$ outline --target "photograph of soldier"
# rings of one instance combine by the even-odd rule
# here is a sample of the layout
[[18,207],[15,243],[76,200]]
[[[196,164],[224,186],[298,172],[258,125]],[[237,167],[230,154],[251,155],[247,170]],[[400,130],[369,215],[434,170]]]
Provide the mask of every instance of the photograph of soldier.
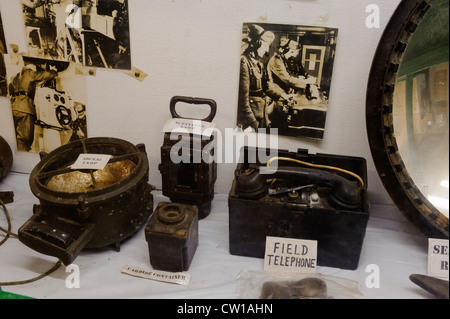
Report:
[[58,147],[69,142],[73,137],[82,138],[87,137],[87,130],[85,114],[84,93],[84,83],[82,75],[75,75],[75,64],[61,61],[55,61],[15,55],[6,55],[5,63],[7,72],[9,93],[13,117],[17,147],[19,151],[38,153],[42,151],[49,152]]
[[79,102],[75,102],[74,104],[74,108],[76,115],[76,119],[72,122],[71,126],[72,130],[72,134],[70,140],[70,142],[80,139],[87,138],[87,129],[86,110],[86,106],[83,104]]
[[130,44],[128,10],[128,0],[92,0],[88,1],[70,0],[21,0],[24,18],[29,55],[35,57],[79,63],[86,66],[102,68],[131,70]]
[[240,71],[239,94],[237,122],[238,127],[244,131],[256,131],[259,129],[267,128],[267,122],[266,111],[269,101],[282,99],[284,92],[278,88],[278,91],[274,90],[275,87],[268,81],[267,72],[263,59],[267,56],[271,45],[275,37],[274,33],[266,31],[261,27],[255,24],[251,24],[247,26],[247,34],[243,41],[243,51],[240,62]]
[[[242,35],[242,45],[244,49],[241,57],[241,61],[237,126],[245,130],[246,126],[242,119],[244,114],[250,114],[249,109],[258,110],[258,126],[255,125],[256,121],[250,117],[253,121],[252,129],[259,128],[277,128],[280,135],[322,139],[325,131],[326,114],[329,106],[328,101],[329,97],[338,30],[333,28],[259,23],[244,23]],[[251,56],[248,44],[251,40],[253,29],[263,30],[273,35],[270,45],[265,55],[252,60],[258,60],[258,67],[243,63],[245,57]],[[250,107],[254,102],[258,101],[258,107]],[[248,81],[248,94],[245,88]],[[263,70],[258,73],[254,70]]]

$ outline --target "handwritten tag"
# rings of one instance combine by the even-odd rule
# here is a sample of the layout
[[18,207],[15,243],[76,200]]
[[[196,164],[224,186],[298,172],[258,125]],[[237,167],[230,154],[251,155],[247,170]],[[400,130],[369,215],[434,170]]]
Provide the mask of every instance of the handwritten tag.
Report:
[[122,273],[141,278],[145,279],[154,280],[162,282],[171,283],[181,285],[188,285],[190,281],[190,274],[182,272],[169,272],[154,270],[150,270],[126,265],[121,270]]
[[317,241],[287,238],[267,237],[266,240],[266,247],[264,265],[264,270],[269,271],[275,271],[297,273],[316,273],[317,261]]
[[73,169],[86,169],[101,170],[107,165],[109,161],[112,156],[111,155],[101,154],[80,154],[76,161],[75,162],[71,167]]
[[211,137],[215,127],[214,123],[197,120],[186,119],[174,118],[176,119],[171,119],[167,121],[163,129],[163,133],[181,133],[187,134],[202,135],[207,137]]
[[428,255],[428,269],[427,273],[429,276],[447,278],[449,277],[449,240],[439,239],[435,239],[429,238]]

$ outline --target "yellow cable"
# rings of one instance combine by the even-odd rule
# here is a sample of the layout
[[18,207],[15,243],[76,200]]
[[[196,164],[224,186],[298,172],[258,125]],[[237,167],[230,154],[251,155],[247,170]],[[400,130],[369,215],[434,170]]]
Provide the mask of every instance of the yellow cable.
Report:
[[285,157],[273,157],[266,163],[267,167],[270,167],[271,163],[276,160],[281,161],[288,161],[297,163],[316,168],[329,169],[341,172],[352,176],[358,180],[360,184],[360,189],[362,190],[363,189],[365,185],[363,179],[358,175],[350,171],[337,167],[311,163],[302,161],[301,160]]

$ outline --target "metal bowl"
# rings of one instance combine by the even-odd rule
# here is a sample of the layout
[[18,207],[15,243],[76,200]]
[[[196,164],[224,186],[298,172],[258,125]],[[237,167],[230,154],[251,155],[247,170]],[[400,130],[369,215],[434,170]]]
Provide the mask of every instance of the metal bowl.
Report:
[[[143,226],[153,211],[153,196],[151,192],[155,187],[148,184],[149,172],[148,158],[143,144],[134,145],[126,141],[113,138],[89,138],[64,145],[48,154],[41,154],[41,161],[32,171],[29,179],[31,191],[39,200],[40,204],[34,206],[34,214],[19,230],[19,240],[31,248],[45,254],[57,257],[66,265],[71,263],[83,249],[97,249],[113,245],[119,250],[120,243],[133,234]],[[112,155],[107,166],[102,171],[82,170],[72,170],[71,166],[80,154],[103,154]]]

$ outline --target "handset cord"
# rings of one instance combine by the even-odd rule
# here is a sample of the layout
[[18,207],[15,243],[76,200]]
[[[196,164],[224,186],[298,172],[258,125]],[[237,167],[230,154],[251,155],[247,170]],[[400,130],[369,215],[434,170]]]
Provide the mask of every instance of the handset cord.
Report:
[[358,175],[348,170],[343,169],[338,167],[331,166],[318,164],[315,164],[307,162],[292,158],[284,157],[274,157],[270,159],[269,160],[265,166],[270,167],[271,163],[275,161],[288,161],[293,162],[315,168],[329,169],[341,172],[351,176],[357,179],[360,185],[360,190],[364,189],[365,185],[365,184],[362,178]]

